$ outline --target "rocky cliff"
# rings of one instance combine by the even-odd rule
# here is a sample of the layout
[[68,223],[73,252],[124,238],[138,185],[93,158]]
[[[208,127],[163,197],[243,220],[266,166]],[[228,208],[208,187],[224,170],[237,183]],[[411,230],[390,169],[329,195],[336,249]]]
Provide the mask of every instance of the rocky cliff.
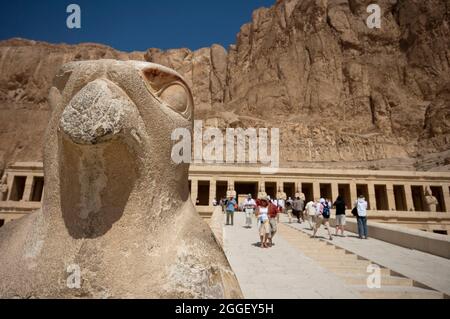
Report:
[[17,39],[0,42],[0,161],[2,165],[17,160],[36,160],[41,158],[42,136],[49,113],[46,97],[53,76],[62,63],[73,60],[108,58],[145,60],[169,66],[184,75],[192,88],[196,107],[196,117],[218,127],[281,127],[281,155],[283,166],[392,168],[405,169],[448,170],[450,165],[450,3],[445,0],[376,0],[382,10],[381,29],[369,29],[366,25],[367,7],[373,0],[279,0],[270,8],[262,8],[255,11],[251,22],[242,26],[235,44],[226,50],[218,45],[194,51],[179,49],[164,51],[152,48],[145,52],[123,53],[98,44],[83,44],[74,46],[49,44]]

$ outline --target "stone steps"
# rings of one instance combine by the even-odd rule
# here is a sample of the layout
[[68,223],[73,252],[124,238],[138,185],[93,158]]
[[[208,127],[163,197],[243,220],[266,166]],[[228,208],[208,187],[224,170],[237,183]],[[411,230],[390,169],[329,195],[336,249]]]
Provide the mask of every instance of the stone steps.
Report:
[[[328,269],[335,273],[339,275],[351,274],[358,275],[363,275],[367,276],[368,274],[366,269],[364,268],[356,268],[353,266],[331,266],[326,269]],[[393,273],[390,269],[384,268],[380,268],[380,274],[383,276],[388,276],[392,274]]]
[[337,258],[335,259],[316,259],[312,258],[312,259],[317,261],[317,262],[322,265],[326,267],[324,268],[330,267],[349,266],[353,268],[359,267],[367,272],[367,268],[370,264],[374,264],[369,261],[361,260],[341,260]]
[[[381,286],[405,286],[412,287],[413,285],[413,280],[408,278],[395,276],[391,276],[381,275],[380,282]],[[357,275],[341,274],[340,277],[343,278],[346,283],[352,285],[365,285],[367,281],[367,274],[365,275]]]
[[389,287],[383,287],[379,289],[375,288],[371,289],[364,286],[353,286],[364,298],[371,299],[444,299],[444,294],[440,292],[433,290],[415,287],[399,287],[395,286]]
[[443,293],[428,288],[424,285],[384,267],[380,266],[380,288],[376,288],[370,289],[367,284],[367,279],[370,274],[368,271],[368,265],[376,265],[375,263],[351,252],[336,246],[331,242],[326,241],[319,239],[311,239],[309,235],[305,231],[297,229],[287,224],[282,224],[280,228],[283,233],[283,237],[287,239],[292,245],[298,249],[306,256],[312,259],[326,269],[334,273],[358,292],[362,298],[373,299],[381,298],[386,299],[441,299],[445,297]]
[[365,260],[358,259],[358,256],[354,255],[339,255],[323,253],[315,253],[313,254],[309,253],[305,253],[305,255],[315,260],[320,261],[337,261],[345,263],[347,262],[352,263],[361,261],[363,265],[364,264]]

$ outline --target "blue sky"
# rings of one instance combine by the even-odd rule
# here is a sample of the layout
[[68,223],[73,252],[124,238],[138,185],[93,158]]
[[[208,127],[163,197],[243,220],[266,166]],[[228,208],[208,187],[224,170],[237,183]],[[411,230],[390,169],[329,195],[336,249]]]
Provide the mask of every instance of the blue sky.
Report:
[[[209,46],[214,43],[219,43],[226,48],[231,44],[235,43],[236,36],[242,24],[251,21],[251,14],[254,9],[264,6],[269,7],[274,4],[275,0],[144,0],[73,0],[69,1],[61,0],[16,0],[12,1],[2,1],[0,13],[0,41],[14,37],[19,37],[54,43],[67,43],[94,42],[106,44],[123,51],[144,50],[151,47],[164,49],[186,47],[193,49]],[[67,29],[66,20],[69,14],[66,10],[67,6],[72,3],[78,4],[81,8],[81,29]]]

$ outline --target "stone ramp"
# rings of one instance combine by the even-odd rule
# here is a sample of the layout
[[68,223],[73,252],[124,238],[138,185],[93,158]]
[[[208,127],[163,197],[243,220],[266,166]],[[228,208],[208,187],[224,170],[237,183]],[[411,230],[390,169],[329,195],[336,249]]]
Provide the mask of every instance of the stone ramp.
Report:
[[[382,266],[382,283],[383,288],[389,288],[390,292],[386,293],[385,297],[404,298],[410,293],[412,298],[417,297],[430,298],[434,296],[447,297],[450,293],[450,260],[418,251],[390,244],[376,239],[360,240],[356,234],[348,232],[343,233],[347,237],[333,236],[333,241],[329,241],[327,231],[322,227],[318,232],[319,239],[310,239],[309,237],[312,233],[308,225],[295,223],[289,224],[286,217],[282,216],[283,225],[280,225],[280,229],[287,228],[294,229],[308,242],[302,251],[306,253],[311,252],[312,247],[318,244],[328,246],[328,250],[341,251],[346,257],[337,262],[328,261],[327,267],[345,278],[347,283],[356,285],[363,284],[363,278],[357,276],[369,275],[362,266],[369,261]],[[379,290],[370,292],[363,291],[363,296],[367,297],[371,295],[378,296],[382,295]],[[326,264],[326,257],[318,256],[318,251],[311,253],[321,262]],[[391,286],[410,287],[402,291],[399,287],[396,292]],[[425,288],[429,292],[420,290]]]
[[360,298],[359,293],[338,276],[327,270],[297,250],[282,235],[274,238],[275,246],[267,249],[260,248],[256,245],[259,240],[255,220],[251,229],[244,228],[245,215],[238,211],[235,215],[234,226],[224,226],[223,233],[224,250],[238,280],[245,298],[271,298],[275,299],[284,298],[294,299],[351,298]]
[[[304,254],[312,259],[326,269],[340,277],[347,284],[351,286],[360,293],[361,298],[416,299],[442,299],[445,294],[429,288],[422,284],[395,272],[379,264],[334,245],[328,241],[310,238],[309,234],[284,224],[279,225],[280,234],[284,237]],[[374,271],[374,265],[379,269],[379,287],[368,288],[368,278]]]
[[[223,243],[225,253],[237,277],[245,298],[287,298],[291,299],[342,298],[378,298],[439,299],[447,297],[446,289],[448,277],[442,278],[449,271],[448,267],[431,274],[435,269],[432,265],[438,257],[385,243],[374,239],[358,240],[354,234],[348,233],[346,238],[337,237],[331,242],[325,239],[326,230],[322,228],[318,234],[324,238],[311,239],[308,234],[310,230],[306,225],[296,223],[288,224],[286,216],[282,215],[278,233],[274,238],[275,246],[266,250],[257,246],[259,240],[255,220],[251,229],[244,228],[244,213],[236,212],[234,226],[223,226]],[[367,267],[372,264],[380,265],[381,288],[368,288],[367,283],[368,276]],[[367,254],[358,254],[362,250],[368,250],[373,258],[369,258]],[[443,258],[437,267],[442,267],[449,261]],[[402,271],[404,267],[410,268],[408,273],[414,275],[408,276]],[[436,281],[439,277],[442,281],[439,285]],[[412,254],[413,258],[408,258],[408,254]],[[220,217],[215,220],[220,223]],[[417,264],[417,259],[422,261]]]

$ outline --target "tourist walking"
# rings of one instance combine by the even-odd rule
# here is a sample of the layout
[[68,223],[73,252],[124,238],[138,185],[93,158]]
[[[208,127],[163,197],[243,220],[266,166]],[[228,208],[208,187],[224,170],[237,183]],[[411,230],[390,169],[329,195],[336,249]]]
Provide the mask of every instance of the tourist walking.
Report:
[[367,208],[368,204],[363,195],[360,195],[358,199],[355,203],[355,207],[357,211],[358,216],[357,217],[358,228],[359,238],[362,239],[368,239],[367,217]]
[[267,198],[268,197],[264,197],[260,199],[255,213],[258,221],[258,228],[260,239],[260,247],[263,248],[268,248],[267,243],[268,237],[270,233],[270,225],[268,213],[269,209],[269,202]]
[[236,200],[232,197],[230,197],[229,200],[226,201],[226,225],[230,225],[230,221],[231,221],[231,225],[234,225],[234,213],[236,209],[237,205]]
[[336,209],[336,232],[335,234],[337,237],[339,229],[341,232],[341,236],[344,237],[344,227],[346,223],[346,218],[345,213],[346,207],[345,202],[342,196],[339,195],[333,205]]
[[304,209],[304,200],[301,198],[297,196],[293,203],[293,213],[297,218],[298,223],[301,223],[301,215]]
[[278,199],[278,206],[279,214],[277,216],[277,221],[279,224],[280,220],[280,216],[283,212],[284,215],[285,211],[286,202],[283,198],[279,198],[281,199]]
[[308,202],[305,207],[305,212],[304,217],[307,220],[311,230],[313,230],[314,229],[316,212],[316,203],[312,200]]
[[268,210],[269,221],[270,227],[270,232],[269,237],[270,247],[273,246],[273,239],[277,230],[277,225],[279,213],[279,207],[272,203],[269,203]]
[[278,202],[277,198],[274,198],[270,200],[271,203],[277,207],[278,207]]
[[245,214],[246,218],[245,225],[246,228],[251,228],[252,226],[252,217],[254,213],[254,211],[256,207],[256,203],[251,194],[248,194],[248,195],[244,202],[243,203],[243,207]]
[[325,229],[328,231],[329,239],[329,240],[333,240],[331,233],[329,222],[330,214],[330,207],[328,203],[325,199],[321,198],[318,204],[316,204],[316,221],[313,232],[312,238],[315,238],[317,232],[321,225],[324,225]]
[[293,213],[292,203],[293,203],[291,199],[291,201],[287,200],[286,202],[286,206],[285,210],[288,216],[289,222],[290,223],[292,223]]
[[289,198],[285,201],[288,203],[290,203],[291,207],[293,203],[293,201],[291,197],[287,197]]

